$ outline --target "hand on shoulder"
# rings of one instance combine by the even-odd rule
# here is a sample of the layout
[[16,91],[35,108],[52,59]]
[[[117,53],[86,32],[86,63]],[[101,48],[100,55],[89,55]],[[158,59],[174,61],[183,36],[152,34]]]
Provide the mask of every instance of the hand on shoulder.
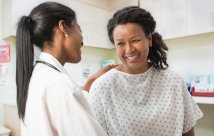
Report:
[[111,64],[113,65],[109,65],[99,70],[94,74],[90,77],[88,79],[86,83],[83,88],[85,91],[89,91],[90,88],[93,82],[102,75],[104,74],[113,68],[117,67],[119,65],[115,64]]

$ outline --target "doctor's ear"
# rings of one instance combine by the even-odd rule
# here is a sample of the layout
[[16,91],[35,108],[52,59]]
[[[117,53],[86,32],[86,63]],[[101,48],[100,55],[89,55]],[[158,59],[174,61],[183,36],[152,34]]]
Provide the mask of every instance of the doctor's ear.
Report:
[[65,20],[60,20],[58,24],[58,26],[62,32],[63,32],[66,37],[68,36],[67,27],[64,21]]

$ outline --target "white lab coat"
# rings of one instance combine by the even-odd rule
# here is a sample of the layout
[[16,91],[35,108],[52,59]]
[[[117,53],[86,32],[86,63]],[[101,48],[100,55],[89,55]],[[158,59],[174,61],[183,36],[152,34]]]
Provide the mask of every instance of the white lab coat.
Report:
[[51,55],[47,53],[42,52],[39,59],[49,63],[55,66],[60,72],[46,65],[39,63],[35,66],[30,82],[28,96],[24,121],[21,125],[21,130],[22,136],[107,136],[103,129],[99,124],[94,117],[87,101],[83,94],[83,92],[75,83],[69,76],[66,71],[56,58]]

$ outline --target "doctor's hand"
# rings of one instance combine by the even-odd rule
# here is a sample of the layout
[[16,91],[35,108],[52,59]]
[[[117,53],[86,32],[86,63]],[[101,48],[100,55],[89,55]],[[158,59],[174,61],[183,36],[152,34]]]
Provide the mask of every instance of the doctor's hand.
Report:
[[107,72],[113,68],[117,67],[119,65],[115,64],[111,64],[113,65],[109,65],[101,69],[91,76],[89,77],[86,83],[83,88],[83,90],[90,92],[89,91],[91,86],[94,81],[102,75]]

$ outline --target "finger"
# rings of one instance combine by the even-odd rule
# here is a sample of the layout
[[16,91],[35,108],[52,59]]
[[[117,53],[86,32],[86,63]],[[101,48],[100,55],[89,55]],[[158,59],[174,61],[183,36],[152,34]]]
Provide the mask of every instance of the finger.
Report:
[[118,66],[120,64],[112,64],[107,66],[110,66],[108,67],[114,68]]
[[116,67],[116,65],[114,64],[112,64],[107,66],[103,69],[109,70]]

